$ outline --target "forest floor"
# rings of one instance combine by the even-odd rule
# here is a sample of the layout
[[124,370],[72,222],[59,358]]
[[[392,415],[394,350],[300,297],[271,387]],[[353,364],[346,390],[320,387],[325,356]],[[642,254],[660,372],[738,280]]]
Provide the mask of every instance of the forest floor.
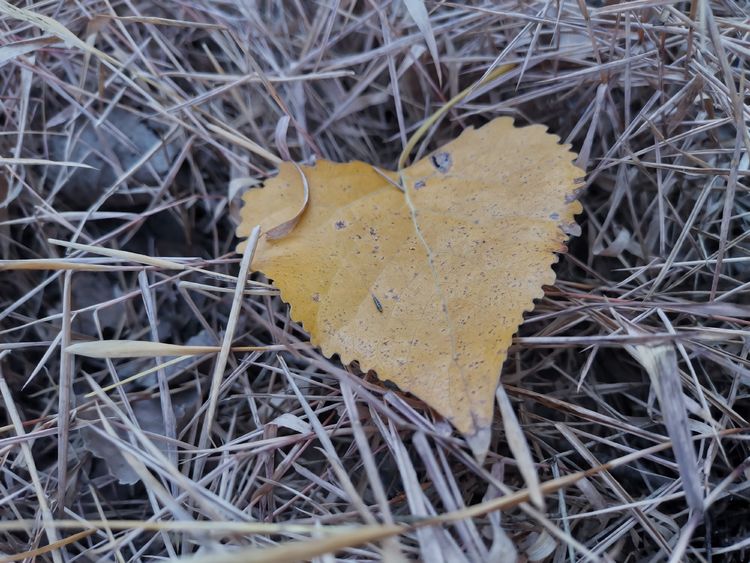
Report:
[[[743,0],[591,2],[559,0],[253,2],[81,0],[0,2],[0,561],[144,561],[185,557],[195,561],[398,560],[451,561],[747,561],[750,557],[750,427],[750,220],[748,108],[749,10]],[[480,84],[426,131],[412,156],[420,158],[465,130],[505,114],[521,125],[542,123],[577,153],[582,176],[580,234],[555,266],[557,278],[518,330],[502,372],[500,393],[516,416],[495,416],[489,453],[481,463],[439,414],[367,373],[322,355],[260,274],[239,293],[236,229],[242,194],[274,175],[280,161],[361,160],[393,171],[409,136],[462,90]],[[212,346],[214,351],[177,356],[167,345]],[[70,344],[97,341],[90,356],[71,353]],[[115,340],[153,341],[118,353]],[[509,70],[480,81],[505,64]]]

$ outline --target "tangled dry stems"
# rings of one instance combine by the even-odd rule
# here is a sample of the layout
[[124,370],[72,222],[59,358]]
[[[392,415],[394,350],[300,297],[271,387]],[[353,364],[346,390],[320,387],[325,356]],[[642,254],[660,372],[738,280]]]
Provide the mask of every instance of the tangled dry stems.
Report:
[[[735,0],[607,3],[516,1],[459,3],[426,1],[426,14],[397,2],[119,2],[0,2],[0,248],[4,261],[0,278],[2,433],[0,437],[0,549],[6,557],[38,554],[43,560],[143,560],[225,550],[232,546],[266,548],[304,539],[299,557],[321,554],[320,539],[348,524],[336,553],[344,561],[402,557],[432,561],[529,560],[747,560],[748,452],[748,207],[747,8]],[[498,417],[491,453],[481,467],[467,454],[463,442],[419,403],[317,353],[263,280],[247,284],[234,327],[226,331],[231,308],[238,300],[233,231],[239,192],[272,174],[279,159],[363,160],[393,168],[411,132],[462,89],[503,63],[515,69],[476,90],[430,130],[414,157],[499,113],[513,115],[519,123],[542,122],[580,153],[578,164],[586,170],[581,235],[558,265],[558,281],[521,328],[504,371],[500,402],[514,410],[530,456],[518,456],[513,423]],[[87,359],[64,352],[71,341],[125,339],[208,346],[261,347],[230,352],[223,364],[206,353],[166,365],[166,358]],[[505,509],[461,518],[463,509],[525,489],[532,473],[544,482],[594,468],[592,474],[533,503],[508,503]],[[454,522],[386,533],[390,526],[444,513],[457,515]],[[105,392],[102,388],[146,370],[153,373]],[[632,458],[614,469],[600,465],[625,454]],[[71,249],[49,239],[87,244]]]

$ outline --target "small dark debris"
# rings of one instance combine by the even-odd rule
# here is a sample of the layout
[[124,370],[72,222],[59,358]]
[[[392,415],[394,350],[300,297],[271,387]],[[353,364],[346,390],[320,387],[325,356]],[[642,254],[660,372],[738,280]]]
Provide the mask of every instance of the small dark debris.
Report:
[[446,152],[437,152],[430,157],[430,161],[437,170],[442,173],[447,173],[452,165],[452,158],[450,154]]
[[426,185],[425,181],[421,180],[418,180],[414,185],[415,190],[418,190],[422,188]]
[[371,294],[374,304],[379,313],[383,313],[383,307],[379,299],[373,294]]
[[347,226],[345,221],[341,220],[337,220],[335,224],[335,228],[338,230],[344,229]]

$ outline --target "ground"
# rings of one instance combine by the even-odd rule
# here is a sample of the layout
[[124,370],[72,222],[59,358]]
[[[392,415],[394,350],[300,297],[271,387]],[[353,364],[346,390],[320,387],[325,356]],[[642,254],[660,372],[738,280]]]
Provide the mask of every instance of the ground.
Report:
[[[190,556],[209,561],[287,560],[570,561],[747,561],[750,460],[748,448],[750,275],[747,103],[748,9],[743,1],[498,1],[162,2],[4,2],[0,1],[0,498],[1,560],[140,561]],[[470,92],[431,125],[412,153],[413,159],[498,116],[509,115],[520,125],[541,123],[574,149],[582,175],[580,233],[556,266],[557,279],[520,327],[503,368],[489,454],[479,462],[462,437],[424,403],[316,350],[267,280],[257,273],[239,294],[236,229],[242,193],[274,175],[280,161],[361,160],[392,170],[413,132],[467,87]],[[169,345],[192,346],[192,355],[175,362]],[[152,341],[118,350],[119,340]],[[100,341],[87,350],[70,344]]]

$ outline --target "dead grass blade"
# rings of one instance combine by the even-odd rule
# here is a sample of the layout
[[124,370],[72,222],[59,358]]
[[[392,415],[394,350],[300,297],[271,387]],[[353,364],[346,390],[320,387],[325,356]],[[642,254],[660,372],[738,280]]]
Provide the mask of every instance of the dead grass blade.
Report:
[[[140,561],[230,552],[313,554],[319,561],[408,560],[743,560],[747,548],[745,479],[750,458],[747,385],[750,380],[750,219],[747,79],[750,45],[745,4],[737,1],[556,2],[511,0],[275,3],[179,2],[1,2],[0,9],[0,447],[0,542],[4,555],[51,560]],[[499,115],[511,115],[519,125],[542,123],[578,152],[582,171],[580,235],[555,267],[557,281],[526,315],[506,362],[488,454],[480,465],[449,426],[417,400],[314,349],[268,280],[237,274],[243,258],[234,252],[241,190],[260,186],[284,161],[308,164],[317,158],[366,161],[390,170]],[[118,463],[137,483],[121,485]]]

